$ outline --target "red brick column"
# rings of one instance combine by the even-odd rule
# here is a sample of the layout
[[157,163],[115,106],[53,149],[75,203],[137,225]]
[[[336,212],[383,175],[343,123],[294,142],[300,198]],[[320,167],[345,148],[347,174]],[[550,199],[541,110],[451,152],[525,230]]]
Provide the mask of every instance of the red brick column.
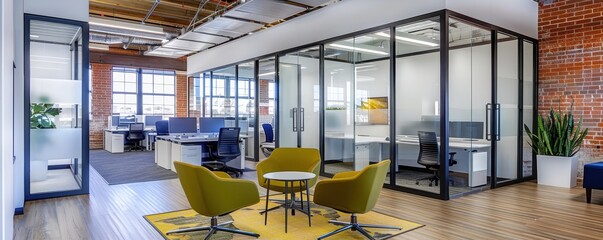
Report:
[[[583,116],[583,126],[590,129],[580,154],[580,165],[589,162],[601,160],[603,139],[603,1],[597,0],[584,1],[566,0],[557,0],[550,4],[539,3],[539,86],[538,93],[539,109],[542,113],[554,108],[568,109],[572,100],[574,104],[574,114]],[[582,176],[582,166],[580,168],[579,176]]]
[[188,85],[187,76],[184,74],[177,74],[176,79],[176,116],[179,117],[187,117],[188,115]]
[[108,116],[110,116],[112,111],[112,85],[111,81],[112,77],[111,73],[112,65],[108,64],[100,64],[92,63],[92,101],[91,108],[90,129],[90,133],[89,137],[90,141],[90,149],[99,149],[103,148],[103,131],[106,127],[108,123]]

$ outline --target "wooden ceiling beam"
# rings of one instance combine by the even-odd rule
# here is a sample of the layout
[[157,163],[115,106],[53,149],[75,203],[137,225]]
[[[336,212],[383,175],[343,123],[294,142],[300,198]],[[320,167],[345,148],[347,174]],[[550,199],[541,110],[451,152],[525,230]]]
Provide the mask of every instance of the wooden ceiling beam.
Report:
[[[110,9],[118,9],[127,10],[141,14],[146,15],[152,6],[153,5],[149,5],[137,4],[132,2],[124,1],[102,0],[90,0],[90,6],[92,6]],[[194,12],[187,11],[183,11],[178,9],[169,10],[159,5],[153,12],[151,16],[155,15],[156,16],[168,17],[176,19],[180,19],[183,18],[190,22],[190,21],[194,15]],[[139,21],[143,19],[141,18]]]
[[[90,6],[89,10],[90,14],[94,14],[109,17],[114,17],[129,20],[136,21],[140,21],[144,18],[145,14],[128,11],[117,9],[110,9],[94,6]],[[176,28],[181,28],[188,25],[189,21],[181,19],[175,18],[170,18],[159,16],[152,16],[145,22]]]

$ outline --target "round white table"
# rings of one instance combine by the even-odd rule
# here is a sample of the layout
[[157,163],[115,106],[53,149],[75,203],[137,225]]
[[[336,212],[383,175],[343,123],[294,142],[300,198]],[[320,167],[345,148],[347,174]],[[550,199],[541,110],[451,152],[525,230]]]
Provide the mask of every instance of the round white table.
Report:
[[[308,172],[290,171],[281,171],[279,172],[273,172],[264,174],[263,176],[267,181],[268,189],[267,187],[266,203],[265,212],[264,210],[265,218],[265,225],[267,224],[268,206],[269,198],[270,184],[271,180],[282,181],[285,183],[285,228],[285,232],[287,232],[288,212],[290,207],[292,211],[292,215],[294,215],[294,210],[297,209],[302,212],[308,215],[309,226],[311,226],[311,216],[309,196],[309,191],[308,180],[315,178],[316,174]],[[298,180],[300,184],[300,188],[305,184],[306,192],[306,200],[307,210],[303,210],[303,188],[300,192],[302,206],[299,208],[295,205],[294,184]],[[289,204],[289,194],[291,194],[291,201]],[[289,184],[291,185],[289,188]]]

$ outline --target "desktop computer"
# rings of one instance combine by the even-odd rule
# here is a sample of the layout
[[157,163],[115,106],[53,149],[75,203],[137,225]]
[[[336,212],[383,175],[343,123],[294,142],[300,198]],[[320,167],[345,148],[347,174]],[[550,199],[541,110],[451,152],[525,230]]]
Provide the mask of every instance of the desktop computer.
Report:
[[193,135],[197,133],[197,118],[193,117],[170,117],[169,120],[168,127],[170,135]]

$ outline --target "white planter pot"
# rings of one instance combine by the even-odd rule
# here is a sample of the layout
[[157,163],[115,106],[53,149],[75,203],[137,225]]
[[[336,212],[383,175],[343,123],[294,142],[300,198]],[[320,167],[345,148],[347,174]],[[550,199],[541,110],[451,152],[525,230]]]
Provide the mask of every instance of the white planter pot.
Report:
[[571,157],[549,156],[545,155],[537,155],[537,176],[538,184],[558,187],[571,188],[576,186],[577,171],[578,159],[577,155]]

